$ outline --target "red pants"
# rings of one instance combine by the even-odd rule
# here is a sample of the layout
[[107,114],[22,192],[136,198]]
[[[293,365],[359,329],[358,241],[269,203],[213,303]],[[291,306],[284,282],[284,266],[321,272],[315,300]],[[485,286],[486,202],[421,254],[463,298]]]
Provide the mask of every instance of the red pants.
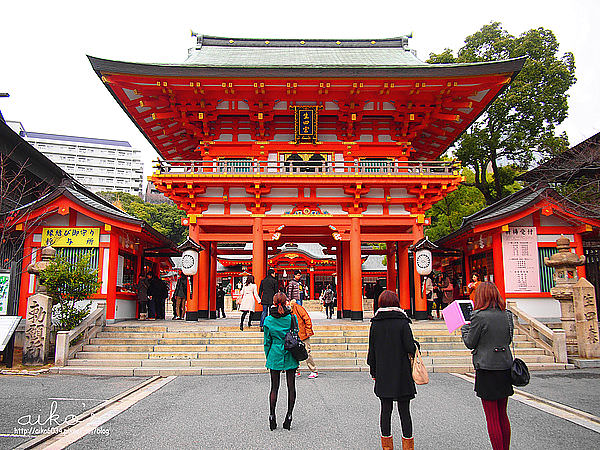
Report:
[[482,399],[483,407],[486,419],[488,432],[493,450],[508,450],[510,447],[510,440],[511,432],[509,420],[507,414],[507,404],[508,398],[491,401]]

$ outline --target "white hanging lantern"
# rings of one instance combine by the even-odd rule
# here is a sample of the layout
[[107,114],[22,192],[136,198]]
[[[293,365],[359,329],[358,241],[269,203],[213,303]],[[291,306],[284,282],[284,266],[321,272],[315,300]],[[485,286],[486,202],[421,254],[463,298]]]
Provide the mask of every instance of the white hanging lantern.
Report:
[[415,254],[415,263],[418,274],[424,276],[429,275],[432,271],[432,254],[430,250],[426,249],[420,249]]
[[181,260],[181,266],[183,274],[187,276],[195,275],[198,270],[198,252],[192,249],[188,249],[183,252]]

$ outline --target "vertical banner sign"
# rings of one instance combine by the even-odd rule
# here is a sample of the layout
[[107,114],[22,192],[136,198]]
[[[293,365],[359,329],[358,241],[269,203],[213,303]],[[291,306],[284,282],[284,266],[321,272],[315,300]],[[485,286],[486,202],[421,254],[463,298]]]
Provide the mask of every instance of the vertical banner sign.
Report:
[[295,112],[295,143],[315,143],[317,139],[318,117],[318,109],[322,108],[319,106],[293,106],[291,107]]
[[508,231],[502,233],[502,243],[504,270],[505,291],[513,293],[521,292],[540,293],[539,262],[537,236],[537,232],[535,227],[509,227]]
[[10,286],[10,272],[0,272],[0,315],[7,315],[8,311],[8,307]]

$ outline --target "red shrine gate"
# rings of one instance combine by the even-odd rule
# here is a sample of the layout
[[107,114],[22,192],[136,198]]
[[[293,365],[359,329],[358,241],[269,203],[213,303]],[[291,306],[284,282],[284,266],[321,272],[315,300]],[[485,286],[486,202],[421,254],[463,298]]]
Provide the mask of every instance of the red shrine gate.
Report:
[[[376,41],[284,40],[233,39],[200,36],[184,65],[162,65],[127,63],[90,58],[92,65],[114,97],[165,160],[159,163],[151,181],[189,215],[190,236],[207,250],[200,253],[198,276],[194,276],[194,296],[188,304],[188,319],[212,317],[215,309],[217,242],[252,242],[252,273],[259,280],[264,276],[269,249],[287,242],[320,242],[337,255],[339,315],[362,320],[361,242],[386,242],[388,251],[388,288],[399,290],[402,308],[408,308],[410,292],[408,247],[423,237],[426,210],[461,183],[459,163],[434,161],[472,123],[521,69],[524,59],[479,64],[431,65],[419,61],[407,47],[407,37]],[[421,297],[419,276],[414,276],[416,317],[424,317],[427,303]]]

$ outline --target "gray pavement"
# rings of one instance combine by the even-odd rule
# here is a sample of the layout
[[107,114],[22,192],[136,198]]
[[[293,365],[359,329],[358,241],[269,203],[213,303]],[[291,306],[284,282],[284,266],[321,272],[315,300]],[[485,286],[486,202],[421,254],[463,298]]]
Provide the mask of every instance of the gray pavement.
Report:
[[[301,449],[376,448],[380,447],[378,423],[379,403],[372,390],[372,381],[366,373],[323,373],[315,380],[308,380],[305,375],[297,381],[298,398],[291,432],[279,428],[273,432],[269,431],[267,422],[269,375],[179,377],[121,414],[102,425],[110,435],[89,435],[69,447],[75,449],[203,448],[236,449]],[[451,375],[433,373],[429,385],[420,388],[416,399],[411,403],[417,449],[490,448],[480,401],[475,396],[472,384]],[[1,380],[3,391],[9,393],[10,412],[0,407],[3,430],[22,414],[44,410],[48,403],[47,398],[63,396],[104,399],[135,384],[144,379],[62,376],[29,379],[5,376]],[[600,434],[518,402],[511,399],[509,406],[514,449],[596,449],[600,447]],[[587,370],[550,373],[535,373],[528,391],[540,395],[552,396],[576,408],[597,408],[600,398],[600,370]],[[286,405],[285,384],[282,380],[278,410],[278,422],[282,422]],[[399,418],[394,416],[393,429],[399,447],[400,430]],[[0,448],[10,448],[15,443],[0,437]],[[77,413],[75,405],[71,403],[69,413]],[[563,389],[567,384],[570,391]]]
[[[65,417],[71,414],[77,415],[130,388],[143,382],[146,378],[120,377],[82,377],[41,375],[39,376],[0,376],[1,395],[0,414],[0,449],[12,448],[28,440],[28,437],[9,437],[4,435],[25,434],[17,428],[30,428],[30,423],[41,424],[45,428],[55,425],[57,421],[63,422]],[[52,403],[56,401],[56,406],[50,420]]]

